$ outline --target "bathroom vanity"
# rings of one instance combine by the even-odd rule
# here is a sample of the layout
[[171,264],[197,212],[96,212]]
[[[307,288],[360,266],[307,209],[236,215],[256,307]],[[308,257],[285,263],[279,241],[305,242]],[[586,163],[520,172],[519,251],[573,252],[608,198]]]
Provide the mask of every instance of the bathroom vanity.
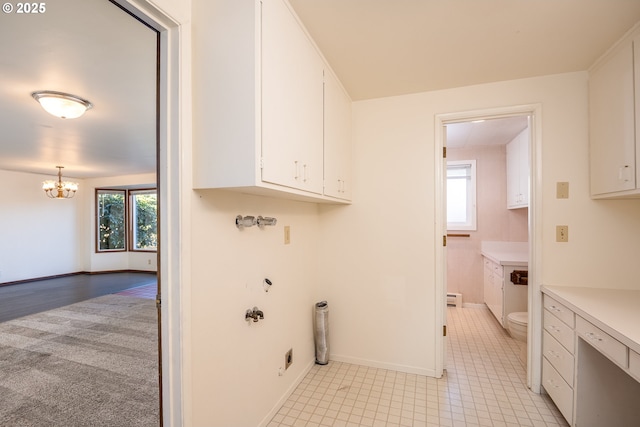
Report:
[[640,291],[551,286],[543,286],[543,340],[542,385],[571,426],[625,426],[638,425],[640,418],[640,309]]
[[507,329],[507,316],[513,312],[526,312],[528,303],[528,289],[526,276],[528,268],[528,242],[505,242],[483,241],[481,245],[481,253],[483,257],[483,264],[484,302],[502,326]]

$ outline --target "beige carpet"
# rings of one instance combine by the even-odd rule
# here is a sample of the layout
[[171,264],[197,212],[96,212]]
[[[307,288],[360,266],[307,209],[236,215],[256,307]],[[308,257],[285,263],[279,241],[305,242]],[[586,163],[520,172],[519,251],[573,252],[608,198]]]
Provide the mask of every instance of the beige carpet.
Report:
[[116,427],[155,426],[159,425],[157,342],[156,310],[154,300],[116,295],[107,295],[57,309],[0,323],[0,426],[45,426],[49,427],[102,426]]

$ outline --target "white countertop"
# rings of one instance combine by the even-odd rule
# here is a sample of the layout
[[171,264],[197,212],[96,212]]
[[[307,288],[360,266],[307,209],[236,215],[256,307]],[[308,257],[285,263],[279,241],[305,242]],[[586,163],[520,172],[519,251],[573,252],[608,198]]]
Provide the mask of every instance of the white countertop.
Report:
[[555,286],[542,286],[542,292],[549,295],[565,305],[579,315],[611,335],[636,352],[640,353],[640,290],[621,290]]
[[528,242],[514,242],[492,241],[481,241],[481,254],[497,264],[524,267],[528,266]]

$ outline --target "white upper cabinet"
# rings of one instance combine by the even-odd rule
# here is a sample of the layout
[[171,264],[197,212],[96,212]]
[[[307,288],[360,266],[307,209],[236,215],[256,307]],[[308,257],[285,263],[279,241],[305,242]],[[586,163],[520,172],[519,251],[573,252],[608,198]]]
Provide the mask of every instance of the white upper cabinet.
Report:
[[638,169],[640,162],[639,137],[636,123],[640,124],[638,107],[640,98],[640,37],[636,35],[635,39],[630,38],[623,41],[597,63],[589,72],[590,172],[591,197],[596,198],[640,196]]
[[[194,189],[223,188],[249,193],[320,202],[346,203],[350,199],[343,193],[324,195],[324,176],[326,169],[325,132],[334,135],[335,131],[327,129],[326,116],[333,123],[348,121],[350,143],[350,99],[345,94],[348,107],[336,102],[339,113],[326,105],[324,76],[333,74],[286,0],[213,0],[199,3],[193,18],[193,85],[199,89],[193,96],[193,151]],[[330,162],[342,162],[340,153]],[[333,105],[334,94],[327,97]],[[337,117],[341,114],[349,114],[345,118]]]
[[347,200],[351,200],[351,152],[352,124],[351,101],[334,75],[328,71],[325,72],[324,93],[325,108],[324,117],[324,195]]
[[507,186],[507,209],[525,208],[529,206],[529,137],[530,133],[529,128],[526,128],[511,141],[506,146],[506,164]]
[[263,1],[262,13],[262,181],[269,182],[321,194],[323,189],[323,74],[324,66],[320,56],[286,5],[280,0]]

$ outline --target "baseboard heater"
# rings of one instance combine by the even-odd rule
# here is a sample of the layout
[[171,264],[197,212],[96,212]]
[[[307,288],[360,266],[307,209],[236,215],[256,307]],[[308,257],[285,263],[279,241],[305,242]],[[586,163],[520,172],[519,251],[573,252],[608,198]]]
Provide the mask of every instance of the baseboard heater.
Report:
[[462,294],[460,293],[447,293],[447,306],[462,307]]

